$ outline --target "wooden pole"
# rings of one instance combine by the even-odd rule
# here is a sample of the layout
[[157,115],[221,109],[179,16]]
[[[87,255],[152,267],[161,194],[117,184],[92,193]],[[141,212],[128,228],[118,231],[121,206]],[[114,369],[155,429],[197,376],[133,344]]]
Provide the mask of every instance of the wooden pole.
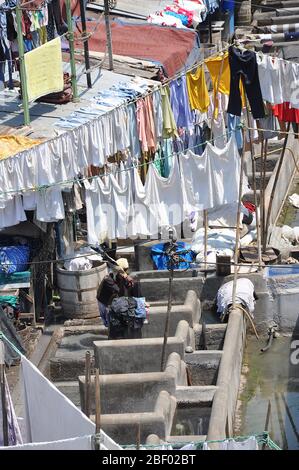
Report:
[[[267,413],[266,417],[265,428],[264,430],[268,432],[269,423],[271,414],[271,402],[269,399]],[[262,447],[262,450],[265,450],[266,444],[264,443]]]
[[85,357],[85,413],[88,418],[90,417],[90,396],[91,368],[91,356],[90,351],[87,351]]
[[264,151],[264,143],[265,141],[263,135],[263,131],[261,131],[262,138],[261,143],[261,151],[260,156],[261,154],[260,161],[260,187],[261,201],[260,199],[261,207],[260,215],[261,219],[261,241],[263,245],[264,232],[263,227],[264,229],[263,220],[263,198],[264,192],[263,171]]
[[262,186],[263,189],[261,205],[262,203],[262,223],[261,221],[262,229],[262,242],[263,244],[262,247],[264,253],[265,240],[266,236],[265,229],[265,222],[266,214],[265,201],[266,181],[266,165],[267,161],[268,145],[268,139],[265,140],[264,150],[264,154],[262,157],[262,165],[263,169]]
[[100,386],[99,375],[99,371],[98,367],[95,371],[95,416],[96,430],[96,434],[100,434],[101,424],[101,413],[100,394]]
[[107,42],[109,61],[109,70],[113,71],[114,67],[113,62],[112,41],[109,13],[109,0],[104,0],[105,21],[106,27],[106,32]]
[[283,446],[283,450],[287,450],[288,448],[287,438],[284,424],[284,420],[282,414],[279,401],[279,394],[277,393],[274,394],[277,410],[277,412],[280,429],[281,434],[282,438]]
[[263,251],[265,251],[267,246],[269,229],[270,217],[272,208],[273,200],[277,185],[285,153],[288,137],[290,129],[290,122],[288,122],[287,127],[286,133],[285,137],[282,151],[275,176],[275,178],[271,193],[269,204],[267,212],[267,215],[265,227],[265,237],[263,247]]
[[29,104],[28,101],[27,85],[26,74],[24,59],[24,46],[22,30],[22,11],[20,5],[16,5],[15,11],[16,13],[17,35],[18,47],[19,53],[20,75],[22,94],[23,109],[24,115],[24,125],[26,126],[30,124]]
[[9,445],[8,436],[8,429],[7,406],[6,400],[5,379],[5,352],[4,345],[2,340],[0,340],[0,388],[1,394],[2,416],[2,422],[3,438],[3,442],[4,446],[8,446]]
[[169,277],[169,281],[168,300],[168,304],[166,318],[164,334],[163,346],[162,349],[161,368],[161,372],[163,372],[165,368],[166,362],[166,352],[167,342],[169,334],[170,318],[172,303],[172,289],[174,272],[173,271],[173,266],[171,263],[171,267]]
[[[89,50],[88,40],[86,39],[83,44],[84,44],[84,52],[85,62],[86,74],[87,84],[88,88],[92,88],[90,69]],[[87,34],[86,27],[85,4],[84,0],[80,0],[80,12],[82,28],[82,32],[83,36]]]
[[241,157],[240,170],[239,190],[238,201],[237,215],[236,230],[235,253],[234,251],[234,272],[233,287],[232,298],[233,308],[235,308],[236,287],[238,274],[238,265],[237,267],[238,261],[239,246],[240,234],[240,224],[241,202],[242,195],[243,177],[244,168],[245,146],[245,132],[243,127],[243,148]]
[[70,52],[71,79],[72,84],[73,100],[74,102],[78,101],[78,92],[77,83],[76,68],[75,59],[74,42],[74,38],[72,18],[71,7],[70,0],[65,0],[66,11],[68,30],[68,37]]
[[248,104],[248,100],[246,95],[246,104],[247,116],[248,128],[250,147],[252,166],[253,189],[254,195],[254,202],[256,209],[256,221],[257,239],[258,261],[258,266],[259,264],[258,270],[260,270],[262,265],[262,256],[261,243],[260,224],[258,206],[257,194],[256,185],[256,167],[254,155],[253,144],[250,126]]
[[207,269],[207,254],[208,236],[208,211],[206,210],[204,210],[204,260],[205,272]]
[[136,450],[140,450],[141,436],[141,431],[140,420],[137,424],[137,428],[136,443]]

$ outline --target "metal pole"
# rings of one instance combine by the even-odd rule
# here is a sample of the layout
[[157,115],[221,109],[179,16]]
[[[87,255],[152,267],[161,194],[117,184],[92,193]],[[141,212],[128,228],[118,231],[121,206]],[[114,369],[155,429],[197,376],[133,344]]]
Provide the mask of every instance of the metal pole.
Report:
[[71,77],[72,85],[73,97],[73,101],[78,101],[78,90],[77,86],[76,69],[75,59],[74,44],[74,38],[73,27],[71,9],[71,5],[70,0],[65,0],[67,18],[68,30],[68,38],[70,51],[70,55]]
[[2,413],[2,420],[3,438],[3,442],[4,446],[8,446],[9,445],[8,436],[8,430],[7,407],[6,399],[5,380],[5,354],[4,345],[2,340],[0,340],[0,385]]
[[87,417],[90,417],[90,390],[91,370],[91,358],[90,351],[86,351],[85,362],[85,413]]
[[107,43],[109,59],[109,70],[113,70],[114,69],[113,62],[112,41],[109,13],[109,0],[104,0],[105,16],[106,31]]
[[[83,44],[84,44],[84,48],[85,66],[87,72],[86,73],[87,84],[88,88],[92,88],[91,77],[91,75],[89,71],[90,69],[89,53],[89,49],[88,40],[86,39]],[[83,36],[86,35],[86,18],[85,13],[84,0],[80,0],[80,11],[82,28],[82,32]]]
[[23,106],[24,120],[24,124],[25,126],[30,124],[29,104],[28,101],[27,84],[25,67],[24,58],[24,46],[22,30],[22,13],[20,5],[16,5],[16,14],[17,32],[17,36],[19,55],[20,71],[20,75],[22,95]]
[[263,168],[263,174],[262,185],[263,189],[262,206],[263,211],[262,222],[262,228],[263,242],[262,249],[264,249],[265,243],[266,234],[265,229],[265,219],[266,215],[265,200],[266,180],[266,165],[267,161],[268,145],[268,139],[265,140],[264,152],[264,156],[262,156]]

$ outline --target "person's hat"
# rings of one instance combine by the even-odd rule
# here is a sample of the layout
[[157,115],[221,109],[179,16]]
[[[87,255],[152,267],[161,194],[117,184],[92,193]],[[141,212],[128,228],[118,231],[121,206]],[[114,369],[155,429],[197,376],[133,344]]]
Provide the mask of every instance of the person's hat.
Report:
[[125,271],[126,270],[129,268],[129,264],[126,258],[121,258],[116,261],[116,264]]

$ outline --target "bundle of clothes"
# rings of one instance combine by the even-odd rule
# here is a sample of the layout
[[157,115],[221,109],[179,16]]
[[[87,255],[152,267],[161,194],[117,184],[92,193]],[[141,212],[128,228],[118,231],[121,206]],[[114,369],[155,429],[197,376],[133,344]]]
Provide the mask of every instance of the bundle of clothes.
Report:
[[97,296],[99,307],[99,312],[104,324],[108,329],[108,338],[113,340],[118,339],[130,339],[141,338],[142,334],[141,330],[143,325],[146,320],[148,309],[144,298],[141,294],[140,284],[139,280],[128,275],[128,262],[126,258],[121,258],[117,261],[116,272],[116,276],[112,272],[103,279],[98,289]]

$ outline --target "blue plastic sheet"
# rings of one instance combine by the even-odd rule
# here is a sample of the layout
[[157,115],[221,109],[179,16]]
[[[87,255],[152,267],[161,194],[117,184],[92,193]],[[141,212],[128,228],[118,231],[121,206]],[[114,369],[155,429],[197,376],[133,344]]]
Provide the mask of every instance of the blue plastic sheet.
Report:
[[[184,242],[177,242],[176,253],[182,257],[182,260],[173,268],[180,270],[189,269],[190,265],[195,257],[195,253],[189,249],[192,247]],[[152,247],[151,252],[151,256],[155,266],[159,270],[167,270],[169,266],[169,256],[165,252],[165,243],[161,243]],[[186,252],[186,250],[190,250],[190,251]]]

